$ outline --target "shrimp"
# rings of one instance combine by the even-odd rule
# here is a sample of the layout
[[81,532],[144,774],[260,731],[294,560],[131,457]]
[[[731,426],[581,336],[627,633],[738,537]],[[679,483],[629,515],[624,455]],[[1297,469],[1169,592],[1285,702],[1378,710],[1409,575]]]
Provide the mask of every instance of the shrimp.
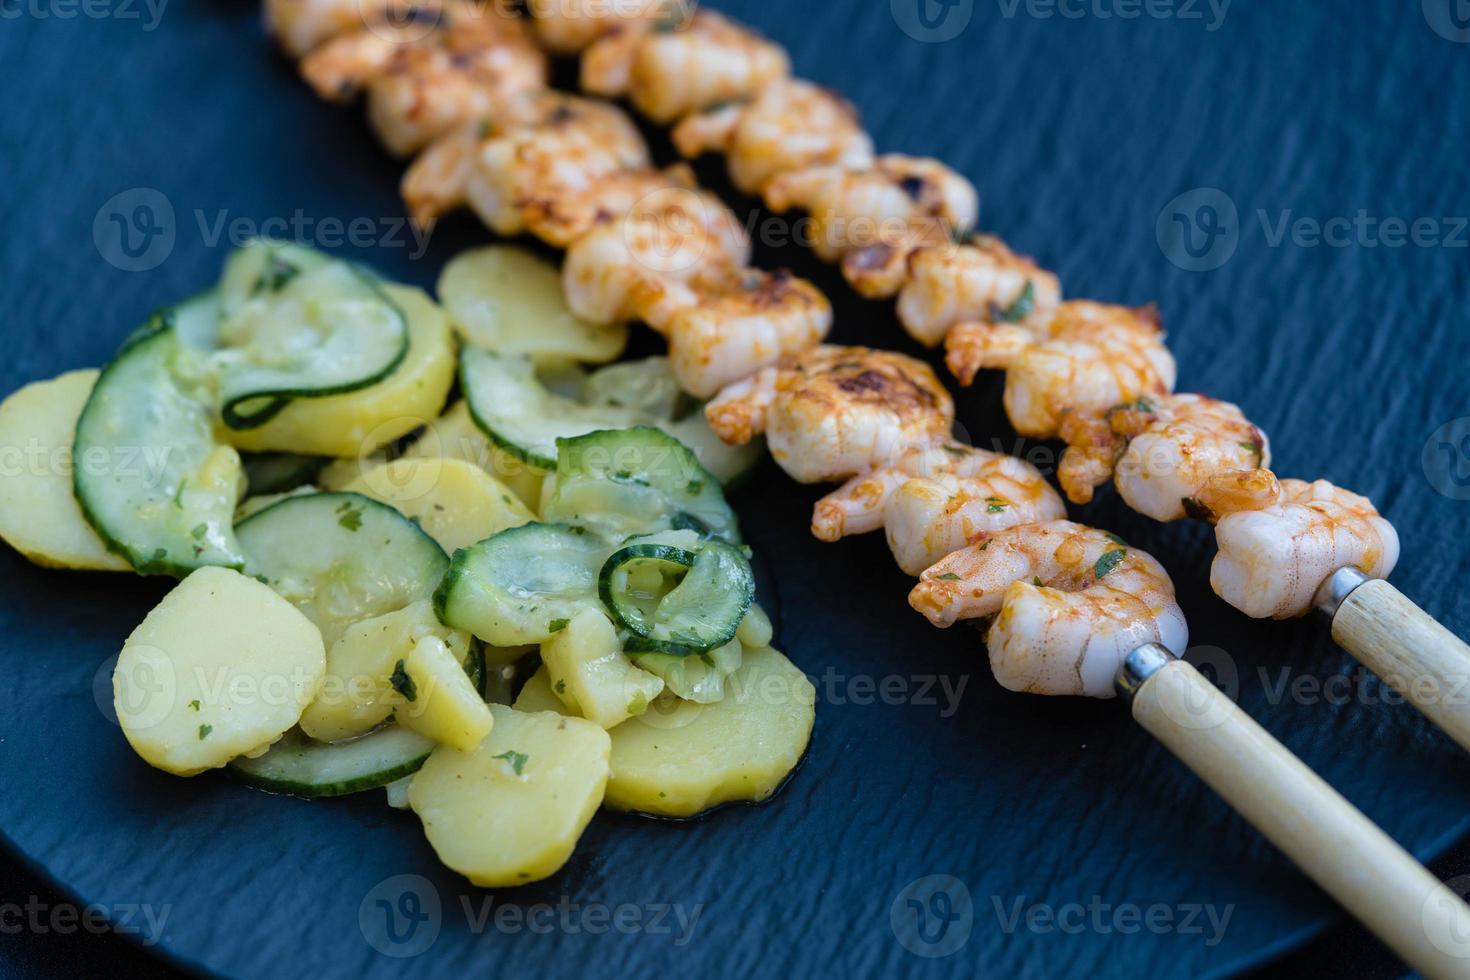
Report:
[[725,154],[733,183],[746,194],[760,195],[770,181],[782,173],[826,166],[863,170],[874,163],[873,139],[860,127],[856,110],[846,100],[824,88],[803,80],[781,79],[766,86],[751,101],[717,106],[686,117],[672,131],[672,140],[680,153],[690,159],[710,150]]
[[1185,519],[1191,501],[1216,474],[1270,466],[1270,441],[1235,405],[1192,393],[1150,398],[1100,411],[1067,413],[1059,430],[1068,445],[1057,475],[1071,502],[1083,504],[1092,500],[1094,488],[1113,478],[1124,501],[1137,512],[1163,522]]
[[700,398],[710,397],[733,383],[769,368],[784,358],[801,354],[819,345],[830,329],[833,316],[829,300],[810,283],[782,271],[770,272],[745,269],[666,289],[668,282],[639,283],[635,302],[645,310],[645,322],[668,338],[670,367],[684,390]]
[[288,55],[299,59],[324,42],[336,37],[373,26],[388,26],[406,21],[432,23],[442,5],[438,0],[310,0],[267,0],[265,7],[265,28]]
[[466,4],[455,4],[438,11],[439,23],[428,28],[415,23],[387,27],[373,26],[332,39],[305,57],[300,72],[322,98],[346,102],[366,89],[369,123],[390,152],[401,156],[410,154],[463,125],[489,116],[508,98],[545,88],[549,69],[545,56],[534,44],[522,21]]
[[706,416],[717,435],[727,443],[744,444],[765,431],[773,458],[795,480],[805,483],[841,480],[886,464],[911,447],[937,444],[948,440],[954,417],[953,400],[926,363],[900,354],[861,347],[821,346],[807,350],[726,389],[706,406]]
[[769,182],[765,193],[766,204],[779,213],[798,207],[808,212],[811,222],[812,247],[824,261],[837,261],[852,249],[905,242],[915,235],[943,234],[946,239],[973,226],[978,218],[978,193],[968,180],[937,160],[892,154],[881,156],[868,169],[852,170],[834,165],[781,174]]
[[768,83],[790,75],[790,61],[784,50],[751,30],[713,12],[702,10],[681,24],[670,20],[621,23],[585,49],[581,67],[581,85],[586,92],[609,97],[627,96],[644,117],[663,125],[711,105],[752,96]]
[[1318,589],[1340,567],[1355,566],[1371,578],[1387,578],[1396,566],[1401,548],[1397,532],[1368,499],[1324,481],[1276,480],[1267,470],[1257,470],[1242,474],[1226,474],[1200,492],[1201,515],[1217,521],[1216,536],[1219,550],[1211,568],[1211,586],[1222,599],[1251,618],[1291,619],[1310,613]]
[[718,197],[696,189],[686,166],[666,171],[663,185],[624,207],[622,202],[605,210],[604,219],[570,245],[563,270],[564,292],[575,315],[594,323],[613,323],[642,318],[662,324],[672,314],[655,312],[661,299],[678,292],[682,306],[694,305],[696,299],[675,289],[673,284],[693,282],[748,265],[751,245],[737,218]]
[[588,198],[608,178],[626,171],[647,171],[651,165],[647,147],[634,124],[621,110],[605,103],[554,93],[539,93],[500,108],[500,119],[476,130],[461,128],[421,154],[404,176],[403,187],[411,213],[420,224],[430,223],[445,211],[466,203],[498,234],[509,236],[528,231],[554,243],[562,242],[578,229],[565,215],[596,216],[598,209]]
[[541,45],[557,55],[575,55],[621,23],[643,20],[668,20],[673,23],[681,23],[687,19],[694,0],[527,0],[527,11],[534,19],[534,28]]
[[1044,695],[1114,697],[1113,677],[1128,653],[1150,641],[1182,654],[1188,643],[1188,628],[1168,574],[1153,557],[1100,530],[1061,520],[1012,528],[986,536],[925,570],[908,598],[911,606],[942,629],[961,619],[994,617],[986,636],[991,668],[998,682],[1007,690]]
[[965,322],[1040,324],[1053,317],[1062,299],[1058,276],[1039,267],[1032,259],[1012,252],[1003,241],[993,236],[975,235],[964,243],[918,249],[908,257],[897,305],[898,317],[910,335],[927,346],[936,346],[955,325]]
[[1014,456],[951,443],[905,451],[889,465],[856,477],[815,504],[811,530],[818,539],[829,542],[883,527],[892,553],[903,571],[915,576],[946,556],[987,535],[1016,525],[1056,521],[1066,516],[1062,499],[1033,465]]
[[1098,411],[1146,397],[1160,397],[1172,392],[1177,370],[1152,306],[1139,309],[1073,300],[1061,305],[1051,319],[1035,330],[1013,324],[964,323],[954,327],[946,337],[946,360],[952,372],[967,386],[981,367],[1006,368],[1004,403],[1013,426],[1022,435],[1046,438],[1058,435],[1063,417],[1070,411]]

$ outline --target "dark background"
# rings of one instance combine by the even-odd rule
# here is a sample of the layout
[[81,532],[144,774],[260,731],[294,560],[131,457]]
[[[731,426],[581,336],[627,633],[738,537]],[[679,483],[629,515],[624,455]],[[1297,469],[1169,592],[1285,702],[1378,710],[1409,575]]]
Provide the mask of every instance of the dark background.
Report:
[[[1218,24],[1208,4],[1125,19],[1127,1],[1046,6],[975,0],[939,18],[956,36],[925,42],[907,3],[761,4],[717,3],[788,45],[799,73],[840,89],[858,104],[881,149],[939,155],[981,187],[983,225],[1060,272],[1068,296],[1159,304],[1180,362],[1180,387],[1236,400],[1271,434],[1283,476],[1323,476],[1371,495],[1402,532],[1406,554],[1394,580],[1460,635],[1470,634],[1467,457],[1440,449],[1441,427],[1465,416],[1470,255],[1453,218],[1470,213],[1466,164],[1470,36],[1453,28],[1449,3],[1232,3]],[[773,564],[784,647],[808,672],[972,674],[969,698],[952,720],[918,708],[819,703],[817,740],[805,768],[777,803],[675,831],[600,817],[556,887],[574,895],[639,895],[649,882],[722,897],[728,911],[688,960],[651,945],[509,944],[501,954],[456,947],[457,966],[508,972],[765,966],[783,972],[1185,975],[1238,969],[1294,945],[1281,974],[1390,976],[1402,969],[1359,929],[1343,923],[1300,945],[1335,913],[1287,864],[1109,705],[1029,701],[995,689],[971,632],[932,633],[905,607],[906,584],[878,539],[819,547],[803,531],[814,490],[792,488],[770,467],[736,499],[755,548]],[[195,217],[394,218],[397,165],[378,152],[353,114],[318,105],[264,40],[254,4],[170,0],[154,30],[146,7],[64,19],[52,0],[0,20],[0,61],[9,85],[0,116],[1,305],[7,326],[0,390],[104,360],[144,314],[209,282],[223,257]],[[210,777],[185,785],[145,771],[91,706],[91,677],[165,586],[37,572],[8,552],[1,555],[0,647],[13,672],[0,730],[0,824],[7,838],[89,902],[143,886],[179,902],[181,923],[165,942],[190,959],[213,947],[231,969],[307,970],[289,927],[328,909],[353,841],[404,840],[414,832],[364,799],[334,809],[270,800]],[[1154,552],[1175,576],[1197,650],[1247,710],[1415,853],[1436,856],[1470,827],[1470,763],[1407,707],[1381,705],[1371,680],[1343,705],[1271,698],[1265,674],[1328,680],[1354,672],[1321,623],[1251,624],[1209,595],[1207,531],[1150,525],[1107,495],[1076,514]],[[887,904],[906,881],[936,871],[964,877],[978,901],[1021,891],[1056,903],[1101,892],[1116,901],[1221,901],[1239,906],[1227,943],[1207,951],[1179,936],[1000,937],[979,927],[963,952],[935,961],[906,956],[888,932]],[[113,937],[0,936],[0,976],[156,972],[155,963]],[[137,188],[155,188],[175,209],[174,242],[158,266],[138,272],[94,221],[139,199]],[[914,350],[883,305],[859,303],[805,253],[768,243],[760,257],[817,279],[838,305],[834,339]],[[447,257],[485,235],[464,219],[437,232],[426,255],[388,243],[340,246],[401,279],[430,287]],[[1360,221],[1331,243],[1274,234],[1281,221],[1353,219],[1423,219],[1441,244],[1392,243]],[[960,420],[977,444],[1034,453],[1006,427],[995,378],[960,399]],[[0,901],[62,900],[48,881],[1,857]],[[1470,849],[1456,847],[1432,865],[1444,878],[1470,873]],[[1176,236],[1176,212],[1208,252],[1194,260]],[[406,867],[428,874],[419,842]],[[356,948],[341,969],[361,972]],[[716,165],[701,174],[724,191]]]

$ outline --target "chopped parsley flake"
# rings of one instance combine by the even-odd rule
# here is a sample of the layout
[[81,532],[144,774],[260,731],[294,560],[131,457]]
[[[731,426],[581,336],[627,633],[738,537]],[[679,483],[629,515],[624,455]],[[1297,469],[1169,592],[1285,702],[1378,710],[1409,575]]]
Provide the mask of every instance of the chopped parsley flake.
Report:
[[555,688],[556,693],[561,694],[565,693],[566,689],[566,683],[564,679],[556,681]]
[[339,525],[349,531],[355,532],[361,528],[363,523],[363,511],[350,502],[344,502],[337,510]]
[[188,707],[196,712],[200,710],[201,702],[197,699],[189,702]]
[[1003,513],[1007,508],[1008,502],[1002,498],[996,497],[987,497],[987,513]]
[[213,729],[211,725],[205,724],[199,725],[198,733],[198,737],[201,741],[208,737]]
[[1126,549],[1119,548],[1111,550],[1103,554],[1097,561],[1094,567],[1095,577],[1100,580],[1116,568],[1126,555]]
[[1107,539],[1120,546],[1125,548],[1128,546],[1126,541],[1114,533],[1104,531],[1104,535]]
[[1031,313],[1035,306],[1035,290],[1032,282],[1028,280],[1022,291],[1010,305],[1000,312],[1000,319],[1009,323],[1018,323]]
[[947,572],[934,577],[938,580],[945,581],[960,581],[960,577],[957,573]]
[[196,540],[202,540],[208,532],[209,529],[207,523],[201,523],[193,528],[190,533],[192,538]]
[[417,698],[417,689],[416,684],[406,669],[404,660],[400,659],[395,666],[390,679],[391,686],[403,697],[410,702],[415,702]]
[[567,628],[569,624],[569,620],[565,618],[557,618],[549,621],[548,626],[548,631],[552,633],[557,633]]
[[525,766],[529,759],[528,755],[512,750],[511,750],[491,758],[507,761],[514,771],[517,776],[522,775]]

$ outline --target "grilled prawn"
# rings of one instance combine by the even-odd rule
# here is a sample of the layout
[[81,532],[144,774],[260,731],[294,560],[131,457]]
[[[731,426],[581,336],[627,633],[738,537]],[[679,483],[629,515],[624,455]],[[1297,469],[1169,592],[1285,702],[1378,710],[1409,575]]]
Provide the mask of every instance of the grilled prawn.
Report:
[[717,279],[734,269],[743,269],[750,261],[750,243],[735,215],[714,195],[695,189],[691,173],[679,167],[665,176],[664,184],[634,201],[616,203],[604,212],[613,218],[599,222],[570,245],[563,270],[564,290],[570,307],[579,317],[595,323],[611,323],[639,319],[661,324],[671,318],[670,302],[689,307],[698,301],[676,286]]
[[926,569],[909,596],[910,605],[939,627],[949,627],[958,620],[994,617],[986,638],[992,671],[1000,684],[1009,690],[1036,694],[1113,698],[1113,679],[1124,658],[1139,646],[1154,641],[1179,654],[1187,647],[1188,629],[1168,574],[1154,558],[1099,530],[1062,520],[1050,523],[1019,526],[989,535]]
[[366,92],[369,122],[390,153],[406,156],[464,125],[491,117],[506,100],[546,87],[548,76],[547,59],[531,39],[522,21],[465,3],[455,3],[432,14],[439,20],[428,28],[418,23],[367,26],[327,41],[301,61],[301,74],[323,99],[347,102]]
[[726,442],[743,445],[764,431],[774,459],[796,480],[806,483],[841,480],[889,463],[906,449],[948,441],[954,415],[952,399],[927,364],[904,355],[861,347],[822,346],[805,351],[728,388],[706,406],[706,414],[714,431]]
[[1062,304],[1050,320],[1034,329],[1015,324],[964,323],[955,327],[946,337],[946,363],[963,384],[969,384],[982,367],[1006,369],[1004,403],[1013,426],[1020,434],[1045,438],[1057,435],[1067,412],[1089,412],[1172,392],[1177,370],[1152,307],[1136,309],[1092,302],[1073,301]]
[[1308,614],[1320,585],[1341,567],[1354,565],[1371,578],[1387,578],[1397,564],[1400,548],[1398,534],[1367,498],[1324,481],[1278,480],[1267,470],[1220,474],[1198,493],[1197,515],[1216,521],[1217,554],[1211,569],[1211,586],[1223,600],[1252,618],[1290,619]]
[[1014,456],[951,443],[915,448],[900,455],[892,464],[860,475],[816,503],[811,526],[815,536],[825,542],[884,528],[891,551],[902,570],[914,576],[946,556],[987,535],[1018,525],[1050,522],[1066,517],[1062,499],[1033,465]]
[[612,28],[584,51],[580,79],[585,92],[610,97],[626,96],[641,113],[656,123],[665,124],[712,105],[755,95],[765,84],[790,75],[790,61],[783,48],[716,13],[702,10],[682,23],[666,20],[622,23]]
[[872,140],[859,124],[856,109],[838,95],[807,81],[784,78],[766,86],[750,101],[725,104],[687,116],[672,131],[672,140],[681,154],[691,159],[711,150],[725,155],[733,183],[747,194],[760,195],[772,179],[784,173],[828,166],[859,170],[871,166],[875,157]]
[[533,20],[536,37],[546,49],[560,55],[576,54],[622,23],[655,20],[676,24],[684,23],[695,0],[527,0],[526,7]]
[[1219,473],[1270,466],[1270,441],[1235,405],[1191,393],[1141,399],[1101,411],[1068,413],[1062,421],[1060,435],[1068,444],[1057,475],[1071,502],[1082,504],[1092,500],[1094,488],[1112,479],[1126,503],[1135,510],[1160,522],[1186,518],[1190,501]]
[[513,101],[499,110],[499,121],[485,127],[467,126],[435,143],[416,159],[405,175],[402,188],[412,216],[419,224],[431,224],[440,214],[466,203],[498,234],[509,236],[528,231],[553,244],[562,246],[586,229],[570,217],[577,214],[587,225],[598,216],[601,192],[626,200],[629,195],[626,171],[649,171],[651,160],[641,135],[624,112],[603,102],[547,92]]
[[812,227],[812,248],[826,261],[839,261],[848,251],[880,245],[911,246],[915,240],[932,241],[937,236],[947,239],[974,226],[978,216],[978,194],[970,181],[938,161],[892,154],[879,157],[869,169],[853,170],[836,165],[783,173],[769,182],[764,196],[769,207],[779,212],[799,207],[809,213]]

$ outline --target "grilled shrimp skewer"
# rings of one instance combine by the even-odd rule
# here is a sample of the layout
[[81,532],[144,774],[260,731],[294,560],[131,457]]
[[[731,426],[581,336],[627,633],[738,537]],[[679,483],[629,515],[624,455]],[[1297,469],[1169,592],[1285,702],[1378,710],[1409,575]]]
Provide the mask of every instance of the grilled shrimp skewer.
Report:
[[1170,393],[1176,380],[1176,366],[1153,308],[1138,309],[1081,301],[1065,302],[1048,322],[1034,331],[1018,324],[960,324],[946,338],[946,361],[962,383],[969,384],[982,367],[1006,369],[1004,404],[1013,426],[1024,436],[1049,437],[1057,435],[1068,412],[1091,412]]
[[533,20],[536,37],[547,50],[560,55],[576,54],[622,24],[643,21],[661,21],[674,25],[681,24],[687,20],[696,0],[527,0],[526,8]]
[[961,548],[992,533],[1021,525],[1045,523],[1066,517],[1062,499],[1035,467],[1017,457],[947,442],[938,446],[915,448],[901,454],[892,463],[858,476],[816,503],[811,528],[817,539],[833,542],[845,536],[884,529],[890,549],[901,569],[914,576]]
[[322,98],[347,103],[366,93],[369,123],[387,148],[396,155],[407,156],[457,128],[493,115],[503,102],[520,94],[545,89],[549,71],[545,55],[533,42],[523,21],[466,2],[449,2],[432,9],[430,26],[411,20],[398,23],[360,25],[357,30],[335,36],[307,54],[301,64],[302,75]]
[[581,85],[586,92],[606,97],[627,97],[640,112],[656,123],[666,124],[713,104],[753,96],[764,84],[789,76],[790,62],[783,48],[713,12],[701,10],[683,22],[638,20],[619,22],[584,51],[581,67]]
[[1219,474],[1270,466],[1271,454],[1268,438],[1235,405],[1194,394],[1180,394],[1144,398],[1104,410],[1072,411],[1063,418],[1059,432],[1068,445],[1057,475],[1071,502],[1082,504],[1092,500],[1094,488],[1112,479],[1126,503],[1140,513],[1162,522],[1185,518],[1199,493]]
[[954,416],[954,402],[927,364],[899,354],[861,347],[820,346],[791,357],[725,389],[705,407],[712,428],[724,441],[741,445],[764,432],[774,459],[790,476],[802,483],[842,480],[886,464],[906,449],[943,443],[949,439]]
[[947,627],[962,619],[995,617],[986,636],[992,670],[1003,688],[1035,694],[1113,697],[1113,680],[1128,653],[1147,643],[1158,643],[1177,654],[1187,647],[1188,630],[1168,575],[1154,558],[1101,531],[1063,520],[1000,530],[942,560],[925,571],[910,594],[910,604],[938,627]]

